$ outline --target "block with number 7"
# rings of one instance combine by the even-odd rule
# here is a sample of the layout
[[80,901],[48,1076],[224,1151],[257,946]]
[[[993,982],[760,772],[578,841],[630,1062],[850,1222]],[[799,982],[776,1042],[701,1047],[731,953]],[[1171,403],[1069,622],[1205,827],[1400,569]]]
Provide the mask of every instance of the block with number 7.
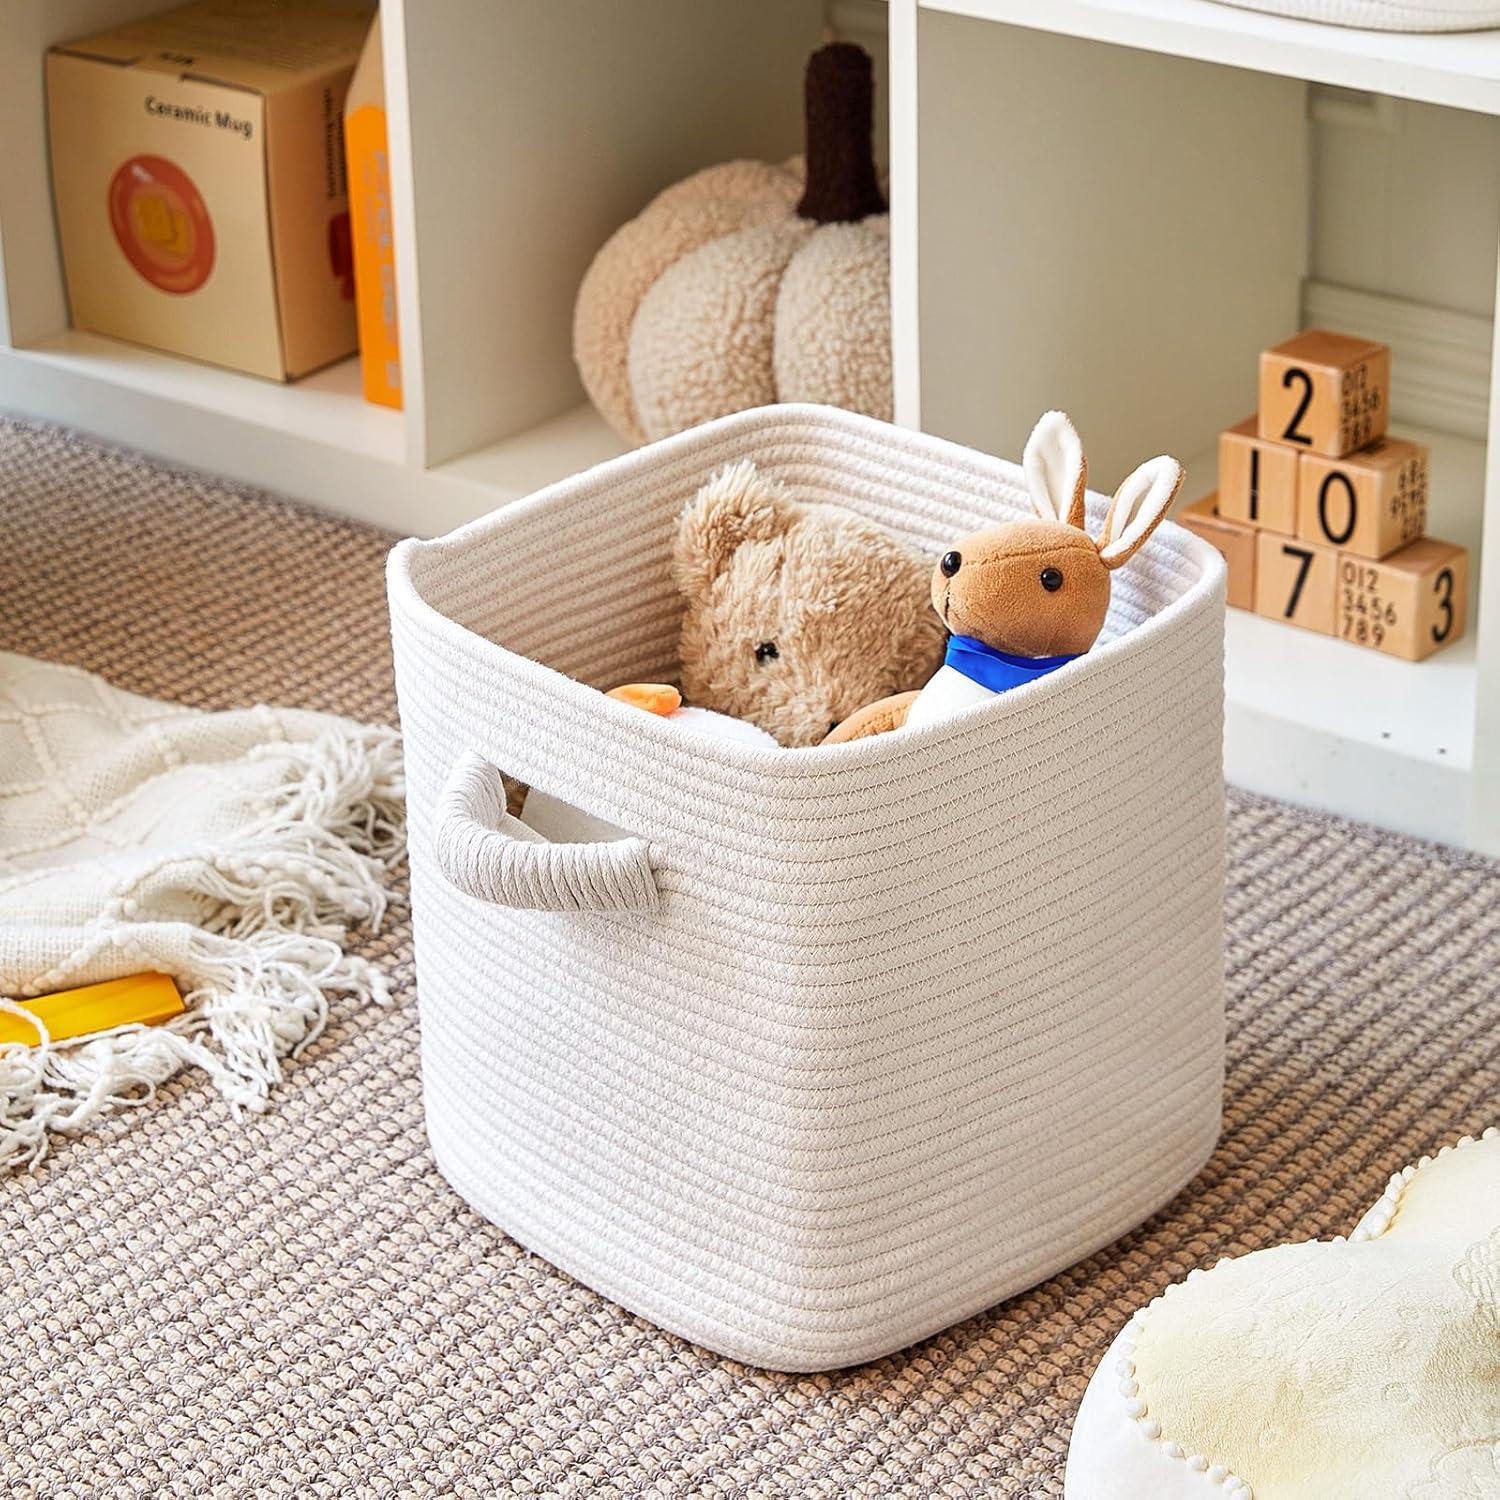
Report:
[[1326,634],[1334,633],[1334,598],[1339,562],[1337,550],[1290,537],[1264,531],[1258,533],[1255,584],[1255,613]]
[[1464,548],[1432,539],[1422,539],[1378,561],[1346,553],[1339,555],[1335,634],[1343,638],[1413,662],[1422,659],[1462,636],[1466,625],[1468,561]]

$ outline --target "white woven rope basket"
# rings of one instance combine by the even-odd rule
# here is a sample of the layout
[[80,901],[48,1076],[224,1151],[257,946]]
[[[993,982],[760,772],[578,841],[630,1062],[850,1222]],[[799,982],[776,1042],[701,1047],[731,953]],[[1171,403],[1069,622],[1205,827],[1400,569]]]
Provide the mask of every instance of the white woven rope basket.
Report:
[[[636,1312],[724,1354],[784,1370],[830,1369],[895,1350],[1041,1279],[1134,1226],[1195,1174],[1217,1139],[1222,1065],[1222,563],[1211,549],[1170,524],[1119,575],[1102,643],[1080,661],[950,722],[847,746],[777,751],[700,738],[593,689],[675,676],[678,609],[667,566],[675,518],[699,485],[727,461],[750,455],[808,499],[846,504],[936,553],[956,536],[1026,510],[1017,467],[943,442],[826,408],[786,406],[732,416],[605,464],[437,541],[401,543],[388,570],[400,705],[406,744],[426,1111],[435,1158],[458,1191],[525,1245]],[[629,831],[617,842],[554,846],[505,814],[496,768]]]
[[1444,32],[1488,29],[1500,26],[1500,5],[1493,0],[1224,0],[1239,8],[1355,28],[1413,32]]

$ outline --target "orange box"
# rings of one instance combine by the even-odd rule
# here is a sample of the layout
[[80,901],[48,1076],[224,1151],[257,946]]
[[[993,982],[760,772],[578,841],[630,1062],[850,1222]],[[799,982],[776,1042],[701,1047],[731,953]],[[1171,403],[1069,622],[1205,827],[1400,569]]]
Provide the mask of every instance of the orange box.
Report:
[[1260,356],[1258,430],[1260,438],[1291,444],[1306,451],[1339,458],[1385,435],[1389,413],[1390,353],[1387,345],[1314,328],[1263,352]]
[[1263,531],[1257,534],[1255,613],[1326,634],[1335,633],[1335,593],[1337,585],[1339,557],[1337,551],[1292,537]]
[[1256,558],[1256,532],[1249,526],[1223,517],[1219,512],[1217,494],[1209,494],[1173,517],[1178,523],[1217,549],[1224,558],[1227,569],[1226,603],[1231,607],[1249,611],[1254,609],[1254,589]]
[[1218,509],[1223,518],[1290,534],[1296,531],[1299,450],[1288,445],[1265,440],[1257,435],[1257,420],[1253,416],[1220,434]]
[[344,132],[348,169],[356,306],[364,397],[370,402],[400,409],[402,402],[394,243],[380,21],[376,18],[351,80],[345,103]]
[[374,14],[369,0],[199,0],[171,11],[51,49],[46,62],[54,196],[73,325],[278,380],[296,377],[352,353],[356,346],[354,291],[341,121],[344,95]]
[[1466,624],[1468,581],[1468,555],[1462,547],[1426,537],[1378,561],[1341,553],[1335,633],[1343,638],[1410,661],[1419,661],[1463,636]]

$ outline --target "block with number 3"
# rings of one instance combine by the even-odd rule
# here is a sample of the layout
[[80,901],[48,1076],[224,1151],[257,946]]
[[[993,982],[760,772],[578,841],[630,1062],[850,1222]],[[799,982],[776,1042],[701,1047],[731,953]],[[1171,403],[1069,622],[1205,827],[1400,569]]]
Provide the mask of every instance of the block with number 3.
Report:
[[1390,354],[1388,346],[1323,330],[1310,330],[1260,354],[1258,434],[1261,439],[1290,444],[1305,451],[1339,458],[1385,435],[1389,408]]
[[1348,554],[1340,554],[1335,633],[1345,639],[1412,661],[1420,660],[1462,636],[1466,624],[1468,561],[1464,548],[1432,539],[1422,539],[1379,561]]
[[1335,617],[1334,611],[1339,559],[1337,551],[1295,538],[1262,531],[1258,533],[1255,584],[1255,613],[1326,634],[1334,633]]

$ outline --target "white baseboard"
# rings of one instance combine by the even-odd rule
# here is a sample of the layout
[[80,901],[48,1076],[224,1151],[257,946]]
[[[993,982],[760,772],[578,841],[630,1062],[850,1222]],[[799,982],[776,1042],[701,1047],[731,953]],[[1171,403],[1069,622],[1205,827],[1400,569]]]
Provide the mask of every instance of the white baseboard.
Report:
[[1367,336],[1392,347],[1392,415],[1396,420],[1482,440],[1487,434],[1492,324],[1489,319],[1309,279],[1303,287],[1303,324]]

